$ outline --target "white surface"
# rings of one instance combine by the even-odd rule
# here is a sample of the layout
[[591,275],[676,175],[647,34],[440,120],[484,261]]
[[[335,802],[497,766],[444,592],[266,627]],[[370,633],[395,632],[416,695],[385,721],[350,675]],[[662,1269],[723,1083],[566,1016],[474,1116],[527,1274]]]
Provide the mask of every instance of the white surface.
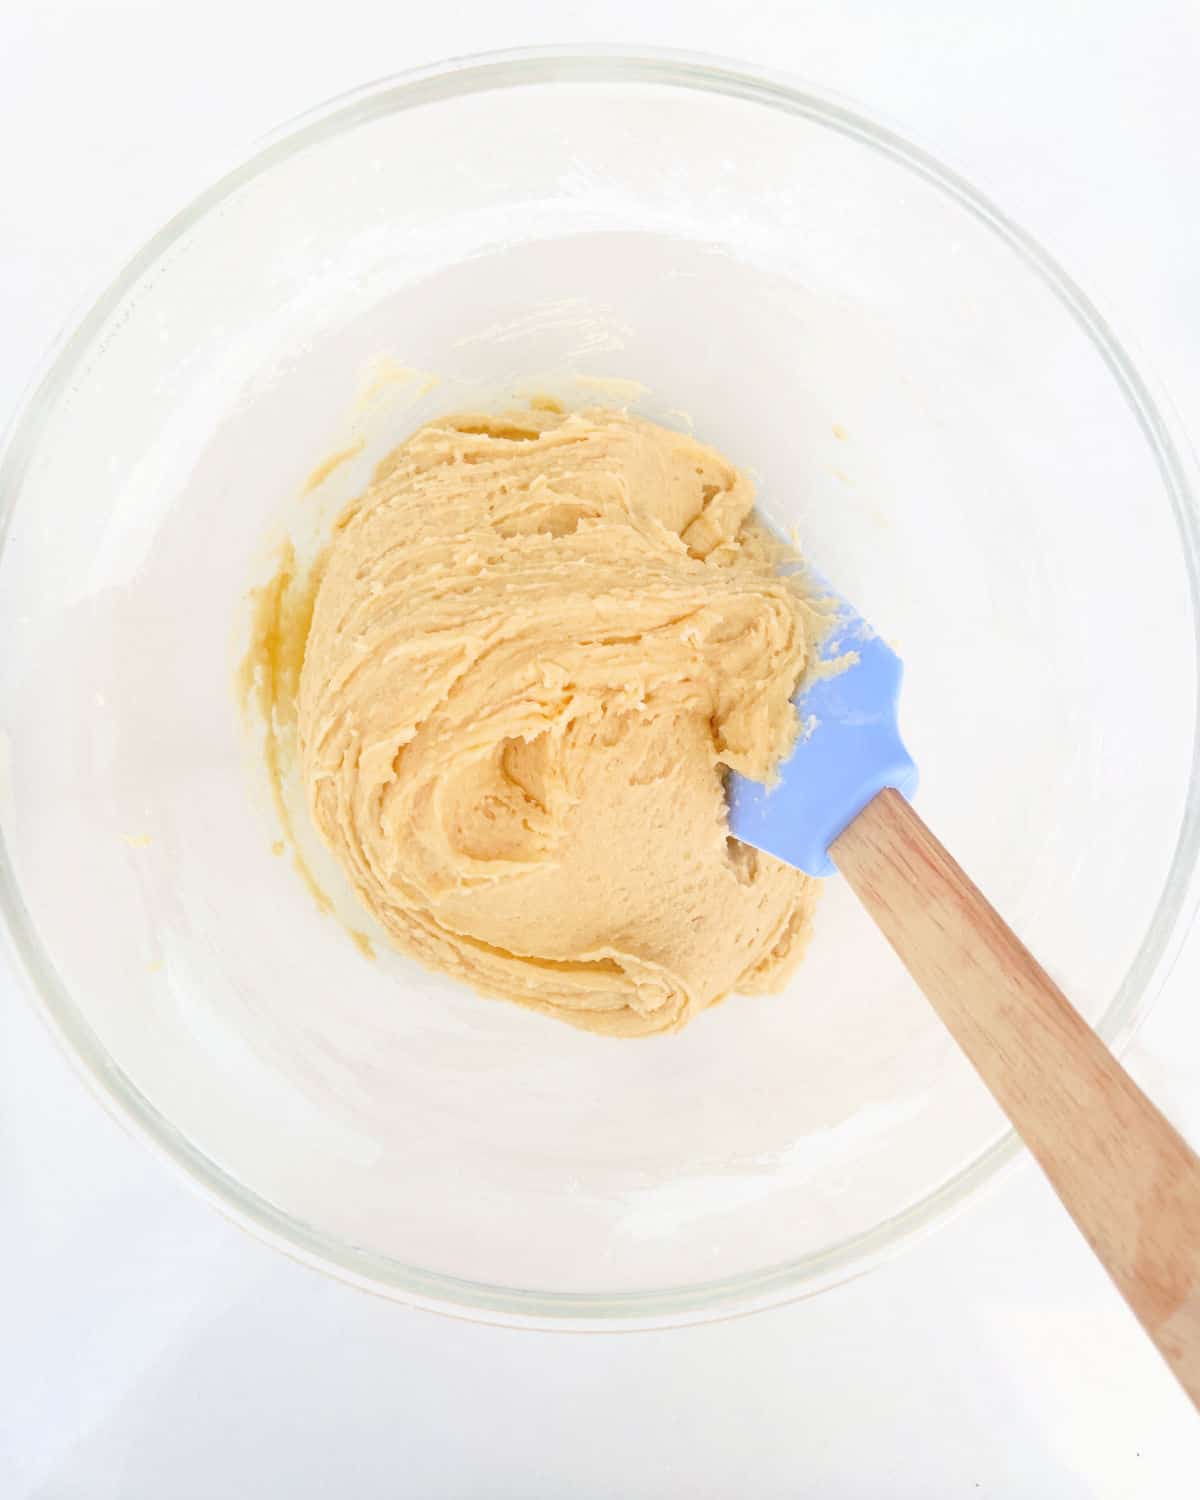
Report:
[[[0,1495],[52,1499],[285,1493],[292,1496],[692,1494],[1179,1496],[1194,1494],[1200,1426],[1034,1172],[1026,1167],[933,1238],[877,1274],[806,1304],[726,1325],[662,1334],[593,1338],[520,1334],[441,1320],[377,1302],[290,1265],[227,1226],[111,1122],[81,1088],[11,984],[0,981],[0,1189],[5,1231],[0,1259]],[[817,7],[615,6],[461,5],[443,18],[350,1],[298,23],[279,7],[221,2],[190,8],[10,2],[0,17],[0,128],[10,145],[0,229],[7,323],[0,351],[0,408],[10,409],[51,335],[161,221],[275,121],[366,77],[465,49],[551,40],[650,41],[718,50],[790,68],[894,118],[974,179],[1056,252],[1165,381],[1194,433],[1200,430],[1200,298],[1194,278],[1200,202],[1189,173],[1199,121],[1200,24],[1163,2],[1134,19],[1118,7],[930,5]],[[1200,1138],[1200,1022],[1191,1004],[1200,970],[1195,938],[1128,1060],[1139,1078],[1193,1139]]]

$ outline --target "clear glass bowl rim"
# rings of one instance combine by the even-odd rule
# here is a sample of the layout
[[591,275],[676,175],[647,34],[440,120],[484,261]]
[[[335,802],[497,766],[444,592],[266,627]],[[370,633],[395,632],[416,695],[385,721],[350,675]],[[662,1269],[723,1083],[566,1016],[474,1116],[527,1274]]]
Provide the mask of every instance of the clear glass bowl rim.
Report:
[[[9,427],[0,455],[0,553],[28,463],[83,357],[111,314],[146,272],[205,214],[276,162],[381,115],[441,100],[524,85],[564,83],[649,84],[722,95],[809,119],[886,156],[931,183],[999,237],[1049,289],[1091,341],[1117,383],[1151,450],[1176,520],[1190,588],[1200,697],[1200,517],[1196,463],[1176,417],[1133,362],[1095,306],[1045,251],[968,182],[904,136],[821,90],[757,67],[679,51],[609,47],[544,47],[468,56],[389,76],[328,101],[278,128],[243,162],[204,191],[145,244],[56,346]],[[563,1293],[469,1281],[416,1267],[335,1239],[272,1206],[206,1157],[140,1092],[107,1053],[56,973],[21,897],[0,826],[0,905],[10,946],[32,1001],[101,1101],[232,1220],[291,1257],[370,1291],[451,1315],[529,1327],[603,1331],[670,1326],[740,1314],[816,1293],[861,1274],[940,1222],[996,1177],[1023,1150],[1012,1131],[924,1198],[871,1229],[797,1260],[708,1283],[634,1291]],[[1097,1030],[1116,1049],[1126,1042],[1177,958],[1200,895],[1200,734],[1194,726],[1188,793],[1174,855],[1156,910],[1137,955]]]

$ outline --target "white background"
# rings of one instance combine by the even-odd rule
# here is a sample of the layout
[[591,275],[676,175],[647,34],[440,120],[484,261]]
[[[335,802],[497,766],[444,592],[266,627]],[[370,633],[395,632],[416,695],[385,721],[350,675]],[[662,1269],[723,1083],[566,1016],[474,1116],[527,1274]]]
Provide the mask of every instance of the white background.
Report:
[[[0,1498],[14,1500],[209,1500],[213,1497],[565,1496],[1073,1497],[1194,1497],[1200,1479],[1200,1424],[1028,1163],[950,1225],[876,1274],[804,1304],[732,1323],[659,1334],[609,1336],[533,1335],[450,1321],[377,1301],[292,1264],[226,1225],[86,1094],[5,971],[0,969]],[[1193,434],[1200,434],[1200,10],[1176,0],[1068,4],[1068,0],[853,0],[841,5],[648,0],[509,0],[184,3],[5,0],[0,5],[0,415],[11,412],[51,340],[151,232],[278,121],[374,76],[465,51],[549,41],[651,42],[724,53],[790,70],[897,123],[971,178],[1062,259],[1167,388]],[[1200,1140],[1200,940],[1195,937],[1127,1059],[1136,1076],[1194,1141]]]

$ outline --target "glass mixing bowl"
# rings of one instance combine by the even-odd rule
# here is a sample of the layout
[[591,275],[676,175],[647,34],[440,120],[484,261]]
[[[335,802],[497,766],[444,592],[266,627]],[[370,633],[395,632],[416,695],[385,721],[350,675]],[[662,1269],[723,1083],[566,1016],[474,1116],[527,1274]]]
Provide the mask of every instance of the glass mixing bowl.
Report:
[[733,999],[673,1038],[613,1043],[480,997],[386,949],[371,963],[271,847],[278,834],[234,701],[251,585],[271,571],[271,545],[288,530],[318,533],[386,451],[428,414],[548,389],[576,401],[620,401],[714,443],[756,476],[763,506],[898,646],[908,665],[903,721],[923,773],[922,811],[1107,1039],[1120,1039],[1165,976],[1196,892],[1197,517],[1180,441],[1102,319],[1046,255],[968,185],[896,135],[823,96],[716,62],[661,55],[543,52],[470,60],[372,85],[291,125],[181,214],[135,258],[64,345],[13,431],[2,470],[5,541],[0,566],[0,791],[4,914],[38,1003],[102,1096],[231,1216],[284,1250],[355,1283],[439,1309],[520,1322],[615,1327],[708,1317],[806,1294],[854,1274],[979,1190],[1016,1148],[996,1110],[846,889],[829,883],[810,955],[783,996]]

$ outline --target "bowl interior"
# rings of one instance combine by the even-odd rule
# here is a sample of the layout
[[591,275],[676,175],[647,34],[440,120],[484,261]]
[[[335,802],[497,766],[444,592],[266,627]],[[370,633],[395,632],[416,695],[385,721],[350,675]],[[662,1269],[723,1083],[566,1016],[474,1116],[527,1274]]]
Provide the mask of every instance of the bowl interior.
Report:
[[[1,802],[17,922],[55,1017],[105,1086],[237,1213],[330,1266],[445,1305],[537,1314],[731,1306],[770,1271],[792,1292],[917,1222],[1003,1135],[1002,1120],[846,889],[829,883],[811,953],[783,996],[729,1001],[679,1036],[630,1044],[595,1038],[470,993],[376,943],[370,962],[271,847],[279,833],[236,707],[234,678],[248,623],[247,597],[285,533],[310,546],[383,455],[427,415],[549,392],[573,404],[623,404],[711,441],[755,474],[763,506],[896,644],[908,666],[902,718],[923,775],[920,809],[1093,1022],[1126,1020],[1162,963],[1181,875],[1164,899],[1189,794],[1197,661],[1187,554],[1155,453],[1103,351],[1043,275],[966,202],[833,106],[621,61],[572,68],[543,59],[380,88],[282,138],[166,233],[79,335],[17,435],[22,472],[0,569]],[[316,852],[322,883],[345,902],[337,871]],[[323,459],[349,451],[319,486],[304,488]]]

